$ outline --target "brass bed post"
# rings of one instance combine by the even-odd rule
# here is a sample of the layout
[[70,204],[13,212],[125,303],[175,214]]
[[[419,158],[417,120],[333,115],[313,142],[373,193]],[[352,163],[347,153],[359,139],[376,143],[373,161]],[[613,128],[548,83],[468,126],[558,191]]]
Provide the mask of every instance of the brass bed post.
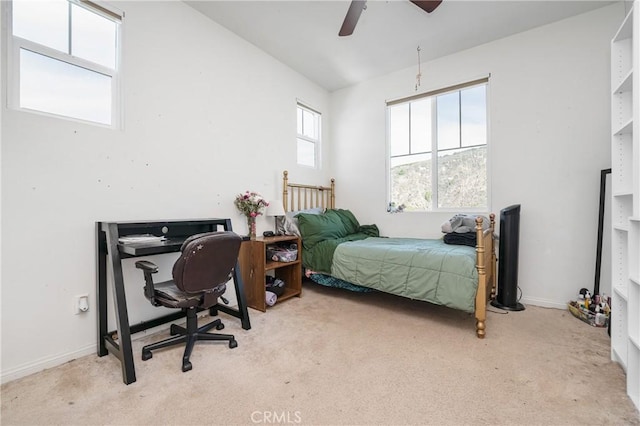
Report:
[[330,209],[335,209],[335,179],[331,177],[331,181],[330,188],[331,186],[330,203]]
[[490,228],[491,232],[490,236],[491,246],[491,254],[490,267],[491,275],[489,283],[491,287],[490,294],[490,299],[492,300],[496,298],[496,265],[497,263],[495,245],[495,237],[494,239],[495,231],[495,214],[491,213],[490,216]]
[[284,210],[285,212],[289,211],[288,206],[288,171],[285,170],[283,173],[283,198]]
[[483,217],[476,218],[476,234],[477,242],[476,249],[477,255],[476,262],[476,266],[478,273],[478,287],[476,297],[476,333],[478,338],[485,338],[486,318],[486,312],[487,302],[495,298],[496,294],[496,260],[495,241],[494,237],[495,231],[495,213],[490,214],[490,227],[486,230],[482,230]]
[[478,274],[478,286],[476,296],[475,310],[476,326],[476,334],[478,338],[485,338],[487,293],[487,288],[485,254],[485,240],[482,225],[483,220],[482,217],[476,217],[476,266]]

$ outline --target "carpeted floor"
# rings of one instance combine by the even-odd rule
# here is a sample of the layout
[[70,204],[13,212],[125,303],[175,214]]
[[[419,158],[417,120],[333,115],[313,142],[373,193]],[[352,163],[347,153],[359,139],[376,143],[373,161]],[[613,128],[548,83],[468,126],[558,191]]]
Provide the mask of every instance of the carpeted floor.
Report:
[[232,350],[224,343],[197,343],[192,356],[193,371],[181,373],[181,347],[156,352],[151,360],[142,363],[138,355],[143,344],[164,338],[167,332],[134,341],[137,381],[129,386],[123,385],[119,361],[113,356],[88,356],[1,386],[2,425],[85,425],[102,424],[125,425],[243,424],[382,425],[428,424],[443,425],[640,425],[640,416],[625,392],[625,375],[620,366],[610,361],[610,342],[605,329],[593,328],[572,317],[568,311],[527,306],[526,311],[505,313],[492,307],[487,319],[487,337],[483,340],[475,338],[474,319],[470,314],[379,293],[358,294],[305,283],[302,296],[276,305],[264,313],[250,310],[252,330],[242,330],[237,319],[222,315],[227,332],[235,334],[240,346]]

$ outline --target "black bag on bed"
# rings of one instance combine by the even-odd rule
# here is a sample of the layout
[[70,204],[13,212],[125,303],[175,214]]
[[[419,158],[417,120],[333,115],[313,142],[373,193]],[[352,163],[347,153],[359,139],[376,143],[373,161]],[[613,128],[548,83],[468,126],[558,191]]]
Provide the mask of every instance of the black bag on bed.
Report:
[[446,244],[459,245],[465,245],[469,246],[476,247],[477,241],[476,232],[471,232],[463,233],[451,232],[453,233],[448,233],[444,235],[443,239]]

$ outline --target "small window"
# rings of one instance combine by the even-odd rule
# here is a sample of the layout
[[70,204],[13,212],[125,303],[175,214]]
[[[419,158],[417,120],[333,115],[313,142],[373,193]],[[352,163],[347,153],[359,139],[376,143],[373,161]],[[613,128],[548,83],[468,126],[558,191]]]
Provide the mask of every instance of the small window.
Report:
[[387,103],[389,156],[389,207],[403,205],[405,211],[486,211],[488,207],[488,193],[487,80],[486,79]]
[[119,86],[119,52],[122,15],[99,3],[80,0],[50,0],[46,1],[12,0],[10,14],[11,41],[10,106],[18,109],[87,121],[114,127],[119,126],[120,107]]
[[316,168],[319,166],[318,155],[320,149],[321,135],[321,114],[318,112],[299,103],[297,106],[297,163],[300,165]]

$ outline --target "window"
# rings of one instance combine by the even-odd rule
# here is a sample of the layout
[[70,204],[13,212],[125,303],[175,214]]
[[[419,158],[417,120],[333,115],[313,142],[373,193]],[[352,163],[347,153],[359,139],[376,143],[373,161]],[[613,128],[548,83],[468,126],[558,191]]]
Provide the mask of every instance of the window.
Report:
[[122,15],[97,3],[84,0],[12,0],[11,5],[10,21],[11,35],[11,86],[10,107],[87,121],[115,127],[119,125],[119,86],[118,82],[119,60],[119,38]]
[[310,108],[298,103],[297,108],[297,164],[317,168],[319,165],[319,153],[321,138],[321,114]]
[[435,211],[439,210],[474,211],[484,211],[488,210],[487,135],[487,78],[473,82],[387,103],[389,155],[389,207],[404,205],[404,211]]

